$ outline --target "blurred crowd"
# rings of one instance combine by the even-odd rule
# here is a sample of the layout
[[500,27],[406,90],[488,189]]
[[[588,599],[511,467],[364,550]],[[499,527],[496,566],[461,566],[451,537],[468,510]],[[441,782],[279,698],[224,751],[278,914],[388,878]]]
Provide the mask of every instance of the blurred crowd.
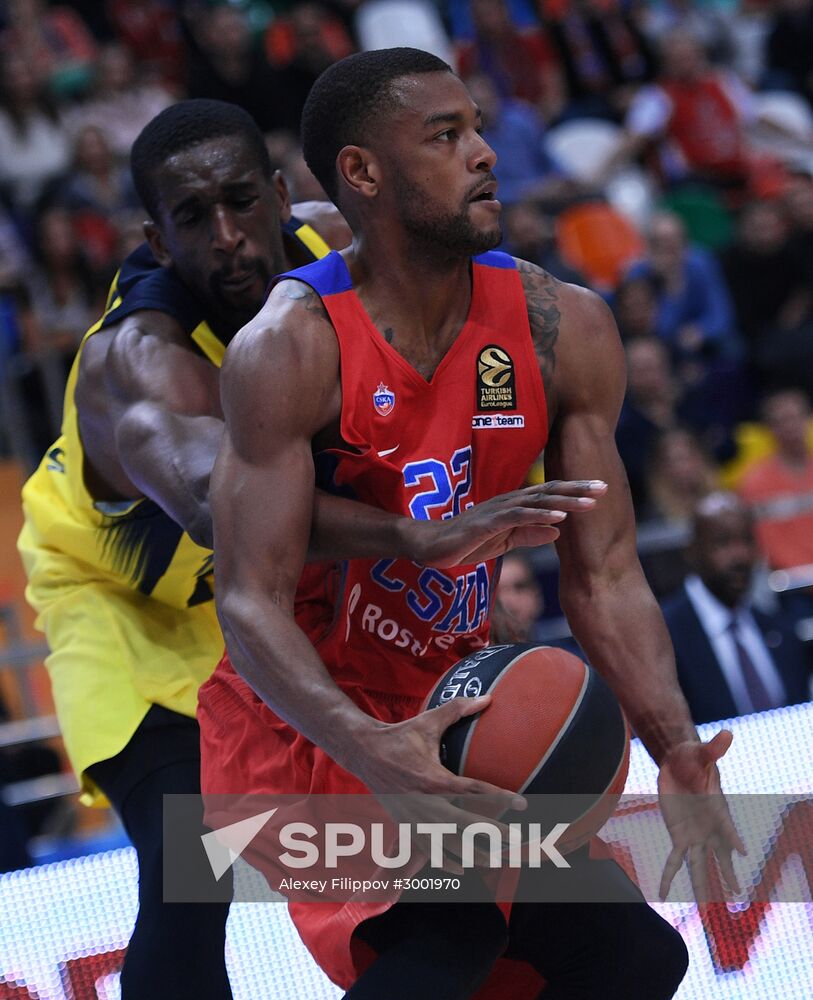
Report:
[[[445,57],[466,81],[482,112],[484,136],[497,152],[506,249],[602,294],[615,313],[628,358],[628,390],[617,433],[639,521],[687,527],[702,499],[724,487],[738,492],[754,510],[761,558],[775,570],[813,563],[813,448],[810,419],[813,364],[813,0],[232,0],[112,0],[49,4],[43,0],[5,0],[0,20],[0,440],[3,451],[31,467],[58,431],[62,388],[77,343],[101,311],[115,267],[140,241],[143,216],[126,165],[132,140],[157,111],[181,97],[215,97],[245,106],[265,132],[273,163],[284,172],[295,201],[326,198],[303,161],[298,138],[299,117],[311,84],[328,64],[358,49],[411,44]],[[668,573],[655,587],[662,594],[682,578]]]

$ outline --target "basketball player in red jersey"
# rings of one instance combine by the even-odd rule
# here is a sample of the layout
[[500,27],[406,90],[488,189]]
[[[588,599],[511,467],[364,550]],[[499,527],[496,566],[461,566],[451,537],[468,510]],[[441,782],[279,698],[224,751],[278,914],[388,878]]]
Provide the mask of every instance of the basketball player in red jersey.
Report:
[[[661,792],[720,792],[716,761],[731,743],[728,733],[700,743],[675,678],[673,656],[661,616],[638,563],[632,509],[613,434],[623,394],[623,355],[609,311],[593,293],[557,282],[539,268],[491,251],[501,240],[493,154],[479,134],[479,115],[463,85],[439,59],[416,50],[394,49],[356,55],[328,69],[313,88],[302,120],[307,163],[340,207],[355,233],[352,248],[283,277],[258,317],[239,334],[228,353],[221,381],[226,430],[212,480],[219,609],[229,652],[200,694],[204,793],[433,792],[456,796],[482,786],[446,772],[438,760],[439,737],[456,717],[486,708],[488,699],[455,700],[430,713],[418,714],[425,693],[454,660],[487,641],[495,551],[480,551],[442,572],[392,558],[350,561],[331,630],[306,637],[293,619],[293,596],[307,547],[316,465],[329,467],[328,486],[417,519],[444,519],[521,482],[534,455],[545,447],[547,475],[606,482],[606,496],[587,517],[571,518],[560,529],[561,598],[576,637],[613,689],[660,768]],[[529,963],[546,980],[545,998],[671,998],[687,968],[683,941],[628,885],[622,904],[516,904],[507,925],[495,906],[373,905],[289,906],[298,930],[319,964],[355,1000],[428,996],[453,1000],[474,996],[501,954]],[[687,853],[697,875],[710,848],[733,883],[730,852],[741,845],[722,798],[703,799],[691,814],[663,807],[674,845],[664,875],[664,891]],[[368,968],[358,965],[353,935],[371,944],[379,956]],[[626,879],[612,862],[588,862],[612,866],[603,876],[620,886]],[[521,996],[505,980],[500,996]]]
[[[223,427],[218,384],[220,362],[230,339],[262,306],[270,276],[328,253],[324,238],[344,247],[351,236],[335,207],[327,203],[291,206],[281,176],[273,172],[261,132],[246,111],[220,101],[192,100],[172,105],[147,125],[133,148],[134,180],[150,217],[144,243],[120,266],[105,313],[84,339],[68,384],[62,433],[24,489],[25,527],[19,543],[29,574],[28,596],[37,609],[51,649],[48,665],[65,744],[89,805],[108,799],[120,816],[138,853],[139,912],[122,973],[123,1000],[231,997],[223,951],[229,894],[225,885],[218,906],[163,903],[162,794],[199,791],[199,735],[195,715],[198,687],[213,670],[224,646],[214,608],[208,482]],[[352,539],[378,547],[394,544],[418,557],[424,544],[393,525],[422,526],[335,498],[322,498],[316,512],[313,551],[331,555],[320,543],[326,515],[337,553],[353,552]],[[423,558],[446,560],[458,550],[496,517],[501,531],[517,516],[542,517],[530,495],[522,494],[519,505],[510,500],[475,511],[470,524],[440,523]],[[211,871],[197,836],[198,851],[183,862],[199,866],[201,885]],[[539,504],[566,509],[573,499],[538,495]]]

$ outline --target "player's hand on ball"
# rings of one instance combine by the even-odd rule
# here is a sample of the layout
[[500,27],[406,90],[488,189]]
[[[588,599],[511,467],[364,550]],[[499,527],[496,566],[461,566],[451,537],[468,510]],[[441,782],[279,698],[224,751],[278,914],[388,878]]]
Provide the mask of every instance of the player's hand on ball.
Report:
[[517,547],[533,546],[550,543],[559,536],[558,526],[568,515],[589,512],[607,491],[606,483],[598,481],[554,481],[520,489],[477,504],[454,517],[443,520],[414,521],[406,529],[414,534],[413,558],[418,562],[440,568],[447,566],[464,565],[496,558]]
[[[364,759],[354,770],[376,796],[405,796],[401,798],[385,800],[386,808],[402,821],[455,824],[458,829],[486,818],[502,828],[507,840],[507,829],[494,819],[510,810],[524,810],[527,804],[521,795],[483,781],[457,776],[440,763],[439,749],[443,732],[458,720],[486,709],[492,698],[488,695],[475,698],[457,698],[398,724],[383,724],[363,740]],[[444,840],[449,870],[459,871],[460,837],[446,836]],[[448,799],[466,795],[467,810],[454,804]],[[472,796],[480,796],[483,812],[470,811],[476,801]],[[487,855],[475,849],[475,857],[487,863]]]
[[687,857],[690,875],[697,902],[702,903],[708,900],[706,868],[709,850],[713,853],[725,882],[734,893],[741,891],[732,864],[732,852],[747,853],[731,817],[725,797],[722,792],[717,762],[730,747],[733,737],[731,731],[720,731],[709,743],[684,742],[677,745],[668,754],[661,765],[658,781],[661,811],[674,846],[664,867],[659,893],[662,900],[667,896],[673,879]]

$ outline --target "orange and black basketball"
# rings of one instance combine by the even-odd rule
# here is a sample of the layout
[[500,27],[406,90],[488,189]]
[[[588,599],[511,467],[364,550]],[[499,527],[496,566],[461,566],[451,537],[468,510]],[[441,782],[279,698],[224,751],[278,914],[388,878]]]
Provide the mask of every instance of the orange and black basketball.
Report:
[[629,733],[625,717],[613,693],[597,672],[576,656],[562,649],[526,643],[487,647],[462,660],[440,678],[428,696],[425,708],[434,708],[454,698],[492,694],[492,702],[483,712],[462,719],[445,731],[440,752],[443,764],[458,775],[484,780],[506,789],[534,796],[567,796],[556,807],[571,824],[564,846],[571,851],[601,828],[613,811],[625,784],[629,758]]

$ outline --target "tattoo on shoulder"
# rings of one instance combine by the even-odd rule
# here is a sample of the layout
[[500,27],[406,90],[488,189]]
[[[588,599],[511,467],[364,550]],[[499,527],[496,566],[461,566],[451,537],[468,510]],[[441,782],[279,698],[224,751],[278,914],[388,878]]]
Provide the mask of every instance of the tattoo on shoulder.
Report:
[[551,275],[537,266],[525,261],[517,260],[517,267],[525,291],[530,329],[546,392],[551,397],[553,389],[553,380],[556,364],[556,344],[558,339],[561,316],[558,303],[558,281]]
[[384,331],[384,336],[387,343],[391,344],[394,338],[394,331],[392,327],[387,327]]
[[292,300],[301,301],[307,311],[324,317],[328,315],[321,298],[311,286],[297,280],[286,280],[279,285],[280,294]]

